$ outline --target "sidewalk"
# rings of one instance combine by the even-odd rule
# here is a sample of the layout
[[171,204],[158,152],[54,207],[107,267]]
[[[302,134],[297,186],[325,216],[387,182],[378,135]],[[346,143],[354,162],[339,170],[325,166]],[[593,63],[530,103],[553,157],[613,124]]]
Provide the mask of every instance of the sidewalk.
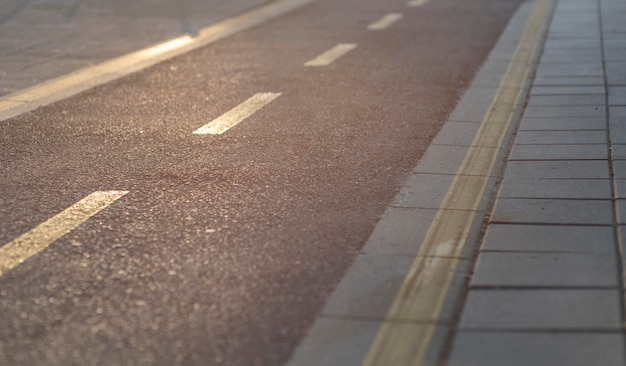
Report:
[[187,33],[194,34],[203,28],[262,4],[262,0],[239,0],[222,2],[193,0],[183,1],[151,0],[94,0],[90,1],[80,0],[69,1],[45,0],[0,2],[0,96],[4,96],[27,88],[45,81],[119,56]]
[[590,1],[578,0],[559,0],[527,104],[506,169],[505,174],[480,252],[451,352],[448,365],[553,365],[624,365],[623,231],[626,209],[626,115],[626,2],[615,0]]
[[[402,365],[497,366],[624,365],[624,320],[623,241],[626,210],[626,16],[626,3],[622,0],[553,0],[554,10],[534,76],[529,80],[528,97],[511,106],[519,114],[508,138],[512,143],[511,150],[506,143],[492,147],[508,155],[501,170],[476,179],[489,179],[497,191],[486,190],[481,204],[472,207],[478,222],[465,228],[466,248],[451,255],[434,251],[416,267],[423,248],[441,210],[463,212],[464,207],[444,207],[451,182],[462,176],[461,165],[481,122],[488,114],[495,87],[506,75],[500,69],[516,62],[512,54],[527,21],[531,0],[522,5],[473,84],[375,230],[362,252],[287,365],[377,365],[387,364]],[[436,306],[436,318],[418,308],[429,301],[409,300],[410,296],[443,296],[431,288],[440,284],[446,300]],[[429,261],[452,262],[447,282],[426,272]],[[431,290],[407,292],[407,283],[423,281]],[[399,299],[418,310],[411,312],[393,312]],[[393,336],[381,336],[383,328],[397,328]],[[383,344],[386,352],[382,357],[372,349]],[[436,245],[446,252],[450,242],[438,241]],[[425,346],[427,351],[410,351]],[[503,177],[501,185],[493,183]]]

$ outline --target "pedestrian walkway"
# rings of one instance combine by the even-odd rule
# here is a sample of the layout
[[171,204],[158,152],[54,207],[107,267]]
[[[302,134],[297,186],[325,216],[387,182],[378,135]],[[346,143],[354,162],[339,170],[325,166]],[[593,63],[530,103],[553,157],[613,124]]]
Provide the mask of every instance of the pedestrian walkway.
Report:
[[0,1],[0,96],[11,94],[45,81],[119,56],[185,34],[195,35],[201,29],[261,4],[262,0],[209,1],[127,0],[31,0]]
[[559,0],[526,107],[472,278],[448,364],[452,366],[463,365],[551,365],[624,365],[623,228],[626,212],[626,92],[626,2],[615,0],[588,1],[580,0]]
[[[444,191],[463,174],[459,166],[477,129],[475,123],[486,119],[493,105],[492,82],[523,69],[509,48],[519,42],[522,24],[531,24],[533,16],[527,16],[530,1],[522,5],[477,78],[375,230],[362,253],[330,299],[306,338],[300,345],[288,365],[447,365],[451,366],[528,365],[625,365],[624,332],[623,230],[626,226],[626,95],[626,3],[622,0],[554,0],[543,43],[521,102],[510,106],[519,113],[510,135],[511,145],[497,145],[508,155],[501,170],[496,169],[489,178],[503,180],[496,191],[486,189],[482,204],[472,207],[479,223],[466,228],[466,249],[446,255],[450,242],[439,241],[425,261],[451,261],[449,279],[439,292],[407,291],[407,282],[445,283],[425,270],[434,264],[414,266],[431,231],[448,200]],[[435,318],[423,315],[419,310],[405,314],[392,311],[399,302],[419,295],[443,297]],[[399,329],[393,337],[383,336],[387,356],[371,350],[380,346],[385,327]],[[412,302],[418,308],[431,300]],[[509,72],[496,72],[510,63]],[[501,84],[499,93],[508,93]],[[426,342],[426,351],[417,351]],[[392,355],[400,349],[404,356]]]

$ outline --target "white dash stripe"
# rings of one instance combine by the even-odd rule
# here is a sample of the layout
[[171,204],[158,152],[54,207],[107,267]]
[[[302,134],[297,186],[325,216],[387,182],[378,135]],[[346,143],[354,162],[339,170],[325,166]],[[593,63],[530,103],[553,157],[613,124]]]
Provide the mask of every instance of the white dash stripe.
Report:
[[379,20],[371,24],[366,28],[369,30],[382,30],[387,28],[394,23],[403,17],[403,14],[399,13],[391,13],[386,15]]
[[81,200],[33,229],[1,247],[0,248],[0,276],[22,263],[32,256],[42,251],[52,243],[68,233],[127,193],[126,191],[97,191],[87,196]]
[[281,95],[283,93],[258,93],[216,119],[194,131],[193,133],[202,135],[206,134],[217,135],[225,132],[250,116]]
[[406,4],[410,7],[419,7],[424,5],[430,1],[428,0],[413,0],[411,1],[410,1]]
[[305,63],[304,66],[315,66],[313,67],[322,66],[326,66],[330,64],[358,46],[355,44],[339,44],[324,52],[313,59]]

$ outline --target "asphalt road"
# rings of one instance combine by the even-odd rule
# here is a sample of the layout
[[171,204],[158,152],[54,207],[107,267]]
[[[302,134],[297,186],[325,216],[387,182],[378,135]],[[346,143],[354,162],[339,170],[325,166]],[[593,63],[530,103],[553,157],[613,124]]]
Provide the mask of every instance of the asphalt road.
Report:
[[[128,193],[38,254],[0,276],[0,365],[278,365],[286,361],[410,171],[456,104],[520,0],[435,0],[422,7],[410,8],[401,0],[318,0],[284,16],[130,76],[0,123],[0,243],[10,242],[95,191],[122,190]],[[279,97],[222,135],[197,135],[192,132],[260,92],[281,93]],[[358,46],[327,66],[305,68],[304,63],[341,42]],[[389,13],[401,13],[405,16],[381,31],[366,28]]]

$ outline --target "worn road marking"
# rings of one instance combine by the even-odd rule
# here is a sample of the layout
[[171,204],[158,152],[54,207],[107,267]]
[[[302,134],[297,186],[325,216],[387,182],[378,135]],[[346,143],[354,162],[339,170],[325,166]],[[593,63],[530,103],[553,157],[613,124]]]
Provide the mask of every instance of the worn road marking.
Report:
[[178,38],[89,67],[52,80],[47,81],[30,88],[0,98],[0,121],[14,117],[37,108],[69,97],[94,87],[130,74],[173,57],[209,44],[288,12],[316,0],[277,0],[235,17],[227,19],[216,24],[201,30],[195,35],[184,35]]
[[386,15],[379,20],[371,24],[366,28],[369,30],[382,30],[387,28],[394,23],[403,17],[403,14],[399,13],[391,13]]
[[[501,146],[514,114],[513,110],[505,106],[520,103],[524,86],[530,75],[530,67],[538,49],[543,29],[548,17],[550,0],[537,0],[534,6],[521,39],[489,109],[462,164],[421,245],[419,252],[408,273],[364,362],[366,366],[408,365],[419,366],[423,364],[437,327],[436,322],[417,327],[398,327],[398,319],[439,319],[459,261],[460,256],[468,238],[470,228],[476,218],[476,210],[483,196],[499,152],[494,146]],[[519,65],[525,65],[523,71],[519,71]]]
[[192,133],[201,135],[208,134],[215,135],[224,133],[228,130],[244,120],[268,104],[281,95],[281,93],[258,93],[216,119],[196,130]]
[[406,4],[410,7],[419,7],[424,5],[430,1],[428,0],[413,0],[411,1],[410,1]]
[[70,207],[12,241],[0,247],[0,276],[19,265],[32,256],[40,252],[50,245],[50,244],[76,228],[85,221],[99,212],[127,193],[124,191],[98,191],[89,195]]
[[355,44],[339,44],[334,47],[330,49],[319,55],[313,59],[305,63],[304,66],[326,66],[330,64],[358,46]]

